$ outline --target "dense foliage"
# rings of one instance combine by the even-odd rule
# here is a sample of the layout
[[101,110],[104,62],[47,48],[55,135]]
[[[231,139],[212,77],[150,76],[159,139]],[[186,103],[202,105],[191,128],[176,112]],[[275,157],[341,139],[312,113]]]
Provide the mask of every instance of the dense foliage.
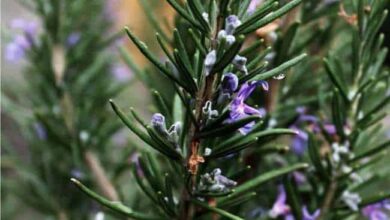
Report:
[[[149,89],[153,104],[153,116],[148,120],[132,108],[123,111],[112,99],[123,87],[108,76],[111,59],[106,47],[117,37],[103,37],[110,23],[103,15],[103,1],[68,3],[64,1],[38,1],[34,6],[46,25],[37,43],[33,43],[37,35],[26,34],[30,44],[27,53],[29,64],[27,71],[34,96],[25,95],[30,101],[34,113],[27,123],[19,123],[27,129],[31,151],[31,161],[19,161],[9,148],[3,158],[2,168],[14,168],[24,181],[6,179],[6,187],[23,197],[24,201],[41,211],[61,219],[85,219],[92,211],[90,202],[95,200],[108,210],[112,217],[138,219],[287,219],[388,219],[390,206],[388,155],[389,140],[388,129],[383,124],[389,99],[389,69],[383,65],[388,51],[383,45],[384,35],[378,32],[388,13],[386,0],[362,0],[340,1],[295,0],[287,1],[265,0],[196,0],[190,1],[166,0],[176,13],[173,27],[163,22],[152,10],[157,1],[140,0],[149,22],[155,30],[160,51],[148,46],[137,37],[130,28],[124,28],[128,38],[151,63],[146,67],[138,66],[123,45],[119,50],[123,59],[139,80]],[[120,127],[120,122],[133,133],[127,150],[107,148],[110,138]],[[78,28],[81,37],[76,45],[67,46],[66,37],[71,35]],[[18,121],[18,107],[7,100],[7,112]],[[125,184],[117,176],[128,175],[128,167],[134,177]],[[119,163],[109,156],[115,150],[120,151]],[[69,185],[69,177],[84,194]],[[75,175],[75,171],[83,170],[84,176]],[[81,12],[95,11],[90,16]],[[106,108],[109,101],[113,110]]]

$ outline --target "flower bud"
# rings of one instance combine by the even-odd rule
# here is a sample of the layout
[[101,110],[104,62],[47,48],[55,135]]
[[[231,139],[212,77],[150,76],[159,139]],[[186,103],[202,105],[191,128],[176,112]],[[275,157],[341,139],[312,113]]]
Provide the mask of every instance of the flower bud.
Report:
[[232,62],[235,67],[241,72],[245,74],[249,73],[248,72],[246,66],[247,58],[242,56],[236,55],[233,60]]
[[212,69],[214,65],[216,62],[217,57],[216,56],[216,50],[213,50],[211,51],[207,54],[204,62],[206,71],[206,76],[208,76],[208,75]]
[[239,19],[236,15],[231,15],[226,18],[225,30],[227,34],[228,35],[232,35],[237,27],[240,25],[241,25],[241,21]]
[[151,123],[153,128],[159,133],[162,134],[167,134],[167,131],[165,122],[165,118],[162,114],[158,113],[155,113],[152,117]]
[[231,94],[237,90],[239,81],[237,76],[235,74],[231,73],[225,73],[223,76],[221,84],[221,86],[223,93],[226,93]]

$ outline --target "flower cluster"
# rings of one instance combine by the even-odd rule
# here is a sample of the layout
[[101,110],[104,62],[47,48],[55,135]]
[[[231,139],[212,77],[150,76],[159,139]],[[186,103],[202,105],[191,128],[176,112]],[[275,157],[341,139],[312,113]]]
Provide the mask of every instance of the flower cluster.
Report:
[[15,62],[19,61],[26,56],[26,51],[30,48],[37,33],[38,29],[38,25],[36,22],[32,21],[28,21],[24,19],[19,18],[14,20],[10,22],[10,28],[15,31],[20,31],[22,32],[14,36],[12,40],[6,45],[5,52],[6,59],[11,62]]
[[228,192],[231,188],[237,185],[237,182],[233,181],[222,175],[222,173],[221,169],[217,168],[210,173],[206,173],[200,176],[199,190],[200,192],[204,192],[221,193]]
[[[283,186],[279,185],[278,188],[278,195],[276,200],[274,204],[269,212],[269,216],[272,218],[276,218],[280,216],[283,216],[285,220],[294,220],[294,218],[291,213],[291,209],[289,205],[287,203],[287,199],[285,190]],[[303,206],[302,209],[303,220],[315,220],[319,217],[320,213],[319,209],[315,210],[312,214],[308,211],[307,206]]]

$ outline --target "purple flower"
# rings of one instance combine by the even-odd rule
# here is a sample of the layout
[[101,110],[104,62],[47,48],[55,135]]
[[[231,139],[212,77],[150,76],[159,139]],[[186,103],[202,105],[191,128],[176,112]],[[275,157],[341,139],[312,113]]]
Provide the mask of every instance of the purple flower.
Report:
[[139,160],[140,154],[136,152],[132,154],[131,153],[130,159],[129,157],[131,163],[133,163],[136,169],[136,171],[139,177],[144,177],[144,173],[141,167]]
[[[269,86],[265,86],[266,82],[264,81],[254,81],[252,82],[248,82],[242,85],[236,96],[233,100],[230,106],[230,115],[228,121],[229,122],[233,122],[241,119],[251,115],[256,115],[262,118],[265,114],[265,110],[263,109],[257,109],[245,104],[245,101],[255,89],[257,86],[262,85],[264,89],[268,87]],[[255,123],[256,122],[251,122],[239,129],[240,132],[245,135],[246,134],[250,131]]]
[[293,172],[293,176],[298,185],[300,185],[306,182],[307,180],[305,175],[304,174],[304,173],[298,171],[294,171],[296,172]]
[[301,156],[305,151],[306,147],[307,149],[308,134],[304,131],[303,130],[298,128],[298,127],[294,125],[290,127],[290,128],[296,131],[297,131],[297,135],[293,138],[291,146],[294,153]]
[[70,34],[67,39],[66,45],[69,47],[75,46],[79,41],[81,37],[81,34],[78,32],[74,32]]
[[25,36],[21,35],[16,35],[13,40],[6,45],[5,52],[6,59],[11,62],[16,62],[20,60],[25,56],[26,50],[30,48],[30,43],[26,38]]
[[237,76],[235,74],[231,73],[225,73],[223,76],[222,82],[221,84],[222,92],[225,93],[231,94],[235,92],[237,90],[239,81]]
[[10,26],[13,29],[18,29],[23,31],[23,32],[32,36],[36,33],[38,28],[38,24],[36,22],[32,21],[25,20],[25,19],[18,18],[11,21]]
[[71,177],[73,177],[80,180],[85,178],[85,174],[79,169],[75,169],[77,168],[71,170]]
[[315,210],[313,214],[310,214],[306,206],[303,206],[302,211],[303,216],[303,220],[315,220],[319,217],[320,213],[320,210],[319,209]]
[[121,129],[112,136],[112,142],[113,142],[115,146],[121,147],[125,147],[128,142],[127,137],[127,130],[123,129]]
[[290,208],[286,202],[287,196],[286,198],[286,193],[284,187],[281,185],[279,185],[278,188],[278,195],[276,200],[272,208],[269,213],[269,216],[272,218],[276,218],[280,216],[287,216],[290,212]]
[[386,215],[385,209],[390,210],[390,200],[385,200],[380,202],[366,206],[362,209],[362,214],[370,220],[388,220],[390,217],[387,213]]
[[109,0],[107,1],[106,2],[106,6],[104,8],[104,15],[110,20],[116,20],[117,18],[116,14],[117,16],[116,9],[117,9],[120,2],[120,0]]
[[124,65],[120,64],[114,64],[112,68],[112,73],[115,78],[116,79],[120,82],[122,82],[130,80],[132,76],[132,72],[129,69],[129,68]]
[[251,1],[248,7],[247,12],[249,14],[251,14],[255,12],[256,10],[256,9],[261,2],[262,4],[262,0],[251,0]]
[[[278,195],[276,200],[272,208],[269,212],[269,216],[272,218],[276,218],[281,216],[285,216],[284,217],[285,220],[294,220],[294,218],[292,214],[291,215],[291,210],[289,206],[286,202],[287,198],[285,190],[283,186],[279,184],[278,189]],[[320,213],[319,209],[315,210],[313,214],[310,214],[306,206],[303,206],[302,209],[303,219],[301,220],[315,220],[319,217]]]
[[26,50],[30,48],[31,44],[30,39],[33,39],[33,36],[36,34],[38,26],[36,22],[26,20],[18,18],[11,21],[10,26],[10,28],[17,30],[20,30],[24,33],[16,35],[6,46],[5,49],[5,55],[7,60],[11,62],[16,62],[23,58],[25,56]]
[[[306,114],[306,108],[302,107],[298,107],[296,110],[299,115],[297,120],[290,127],[290,128],[295,130],[299,133],[293,138],[291,145],[292,149],[294,153],[300,156],[304,154],[305,150],[307,147],[308,135],[306,131],[300,128],[301,127],[306,124],[310,124],[310,128],[313,132],[317,133],[321,132],[321,128],[319,124],[319,119],[316,117],[312,115]],[[324,127],[325,131],[331,135],[334,135],[336,131],[335,130],[335,126],[329,123],[324,125]]]

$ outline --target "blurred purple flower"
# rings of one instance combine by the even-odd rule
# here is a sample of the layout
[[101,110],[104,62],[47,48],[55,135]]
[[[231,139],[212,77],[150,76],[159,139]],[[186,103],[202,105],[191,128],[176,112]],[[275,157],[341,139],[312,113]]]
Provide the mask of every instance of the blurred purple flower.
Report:
[[35,35],[38,29],[38,25],[35,21],[31,21],[20,18],[19,18],[12,20],[10,23],[10,28],[17,30],[22,30],[23,32],[32,36]]
[[290,128],[296,131],[297,131],[297,135],[295,135],[292,141],[291,146],[294,153],[298,155],[303,155],[304,152],[307,147],[308,135],[306,132],[294,125],[290,127]]
[[128,142],[127,137],[127,130],[123,129],[120,130],[113,135],[112,140],[115,146],[121,147],[125,147]]
[[40,140],[46,140],[47,138],[47,132],[43,125],[42,124],[37,122],[33,124],[34,129],[37,136]]
[[[307,147],[308,135],[306,131],[300,128],[306,124],[310,124],[310,130],[313,132],[317,133],[321,132],[321,128],[319,124],[319,120],[316,116],[306,114],[306,108],[302,107],[298,107],[296,110],[299,115],[297,119],[290,127],[292,129],[297,131],[298,133],[293,139],[291,145],[292,149],[294,153],[300,156],[304,153]],[[327,133],[331,135],[334,135],[336,131],[334,125],[327,123],[328,124],[324,124],[324,128]]]
[[75,32],[71,33],[67,38],[67,40],[66,44],[68,47],[72,47],[76,45],[79,41],[81,37],[81,33],[77,32]]
[[116,80],[122,82],[123,82],[127,81],[131,79],[133,75],[131,71],[130,71],[128,67],[122,64],[114,64],[112,68],[112,73]]
[[[276,200],[272,208],[269,213],[270,218],[275,218],[284,216],[284,220],[294,220],[294,218],[292,214],[291,215],[291,210],[287,203],[287,199],[285,190],[283,186],[279,184],[278,189],[278,195]],[[315,210],[314,213],[310,214],[305,204],[302,208],[302,212],[303,216],[302,220],[315,220],[319,217],[320,213],[319,209]]]
[[255,12],[257,8],[262,2],[262,0],[251,0],[251,1],[248,7],[247,12],[249,14],[251,14]]
[[72,169],[71,172],[71,177],[73,177],[80,180],[85,178],[85,174],[79,169]]
[[[228,123],[234,122],[241,119],[251,115],[256,115],[262,118],[265,114],[265,110],[263,109],[257,109],[245,104],[245,100],[250,96],[257,86],[262,85],[264,89],[265,88],[268,88],[267,82],[263,81],[254,81],[252,82],[248,82],[242,85],[236,96],[233,100],[230,106],[230,115],[228,120]],[[256,122],[251,122],[239,129],[240,132],[245,135],[246,134],[250,131],[255,123]]]
[[386,220],[390,219],[390,216],[386,213],[385,209],[390,210],[390,200],[385,200],[380,202],[366,206],[362,209],[362,214],[370,220]]
[[30,48],[30,44],[26,38],[25,36],[21,35],[16,35],[13,40],[6,45],[5,50],[5,55],[7,60],[11,62],[16,62],[20,60],[25,56],[26,50]]
[[136,169],[136,171],[138,175],[138,176],[143,177],[144,177],[144,173],[141,167],[139,160],[140,154],[136,152],[134,153],[130,156],[130,163],[131,161],[134,165]]
[[117,15],[116,11],[118,8],[118,4],[119,4],[121,0],[110,0],[106,1],[106,7],[104,7],[104,15],[108,17],[109,20],[113,20],[112,21],[117,19]]
[[310,214],[306,206],[303,206],[302,211],[303,216],[303,220],[315,220],[319,217],[320,213],[320,210],[319,209],[315,210],[313,214]]
[[272,208],[269,213],[269,216],[272,218],[276,218],[280,216],[287,216],[290,212],[290,208],[286,202],[287,196],[286,198],[286,193],[284,187],[281,185],[279,185],[278,188],[278,195],[276,200]]
[[13,39],[6,45],[5,50],[5,55],[7,60],[11,62],[16,62],[20,60],[25,56],[26,52],[26,50],[30,48],[31,46],[31,42],[30,42],[36,34],[37,33],[38,25],[36,22],[32,21],[28,21],[24,19],[19,18],[11,21],[9,25],[11,29],[18,30],[22,31],[23,33],[15,35]]
[[293,172],[293,176],[298,185],[300,185],[306,182],[307,180],[305,175],[304,174],[304,173],[298,171],[294,171],[296,172]]

